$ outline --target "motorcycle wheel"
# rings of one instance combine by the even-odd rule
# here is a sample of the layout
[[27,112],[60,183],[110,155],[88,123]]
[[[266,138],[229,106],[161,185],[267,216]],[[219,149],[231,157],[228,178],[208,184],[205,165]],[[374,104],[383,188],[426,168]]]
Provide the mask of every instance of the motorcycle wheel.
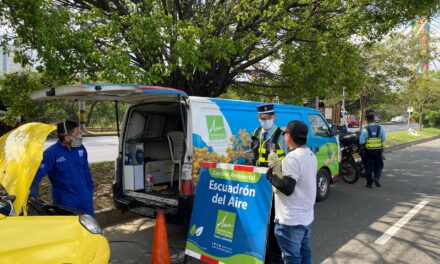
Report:
[[352,184],[356,182],[359,179],[360,173],[359,169],[354,161],[343,161],[341,164],[341,170],[342,178],[344,182]]

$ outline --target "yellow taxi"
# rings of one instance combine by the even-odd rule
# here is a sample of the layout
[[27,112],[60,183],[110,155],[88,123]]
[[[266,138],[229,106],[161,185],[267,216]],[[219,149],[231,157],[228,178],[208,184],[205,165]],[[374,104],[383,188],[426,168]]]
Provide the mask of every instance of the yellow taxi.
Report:
[[28,204],[29,189],[42,158],[46,137],[57,128],[52,125],[37,123],[30,123],[21,126],[0,138],[0,263],[43,263],[47,264],[56,263],[108,263],[110,255],[109,245],[107,239],[101,235],[101,229],[95,219],[88,215],[76,215],[68,210],[52,205],[41,204],[39,215],[30,212]]

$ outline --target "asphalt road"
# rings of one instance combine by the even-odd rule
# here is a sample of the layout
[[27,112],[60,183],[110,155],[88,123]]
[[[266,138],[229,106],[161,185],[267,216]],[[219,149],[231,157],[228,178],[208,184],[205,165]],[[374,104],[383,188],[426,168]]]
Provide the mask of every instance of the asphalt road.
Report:
[[[87,137],[83,137],[83,144],[86,148],[88,155],[88,159],[90,163],[105,161],[113,161],[117,158],[118,146],[119,142],[117,136],[105,136],[89,137],[85,136]],[[56,139],[51,138],[46,141],[45,148],[55,143]]]
[[[316,204],[315,219],[313,226],[312,243],[313,263],[440,263],[440,176],[437,169],[440,164],[440,140],[436,140],[387,154],[381,188],[366,189],[364,177],[353,185],[339,182],[332,186],[330,195],[326,201]],[[104,233],[110,241],[111,249],[111,263],[149,263],[150,258],[154,221],[146,219],[139,219],[105,228]],[[185,243],[185,230],[181,227],[173,225],[168,225],[168,239],[172,252],[182,253]],[[387,242],[381,245],[374,242],[396,223],[400,218],[407,221]],[[418,204],[423,201],[428,202],[420,211],[411,218],[404,216]],[[192,259],[187,263],[202,263]],[[173,255],[178,258],[177,254]]]
[[[408,128],[408,124],[406,123],[395,123],[393,124],[380,124],[385,130],[386,132],[403,131],[407,130]],[[414,129],[418,129],[418,124],[416,123],[411,123],[410,126],[410,128]],[[359,128],[349,128],[348,129],[350,132],[354,132],[359,130]]]

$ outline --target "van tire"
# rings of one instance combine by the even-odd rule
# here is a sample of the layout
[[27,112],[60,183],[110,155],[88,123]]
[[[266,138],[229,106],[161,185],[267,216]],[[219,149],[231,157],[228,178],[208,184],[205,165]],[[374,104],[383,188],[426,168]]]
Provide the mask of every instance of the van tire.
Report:
[[330,176],[329,172],[325,169],[321,169],[317,174],[317,190],[316,201],[321,202],[319,201],[324,201],[327,197],[329,192],[330,182]]

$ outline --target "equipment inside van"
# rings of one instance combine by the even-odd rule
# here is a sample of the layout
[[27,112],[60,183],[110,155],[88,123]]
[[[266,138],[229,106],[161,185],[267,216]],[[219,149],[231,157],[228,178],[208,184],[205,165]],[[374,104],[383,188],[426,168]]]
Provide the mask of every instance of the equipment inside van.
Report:
[[[168,213],[167,220],[176,223],[189,223],[198,177],[198,168],[202,161],[242,164],[249,164],[249,155],[252,151],[251,146],[251,136],[253,131],[259,127],[256,106],[262,103],[256,102],[189,96],[184,92],[173,88],[128,84],[80,84],[52,88],[45,91],[36,91],[31,97],[36,100],[64,99],[84,101],[111,101],[128,103],[129,106],[122,122],[116,166],[116,174],[113,186],[113,196],[116,208],[153,218],[159,209]],[[337,141],[321,113],[312,108],[280,104],[275,104],[276,124],[283,129],[290,120],[301,120],[309,126],[308,146],[318,158],[318,186],[317,201],[323,200],[328,196],[329,184],[339,179],[339,146]]]

